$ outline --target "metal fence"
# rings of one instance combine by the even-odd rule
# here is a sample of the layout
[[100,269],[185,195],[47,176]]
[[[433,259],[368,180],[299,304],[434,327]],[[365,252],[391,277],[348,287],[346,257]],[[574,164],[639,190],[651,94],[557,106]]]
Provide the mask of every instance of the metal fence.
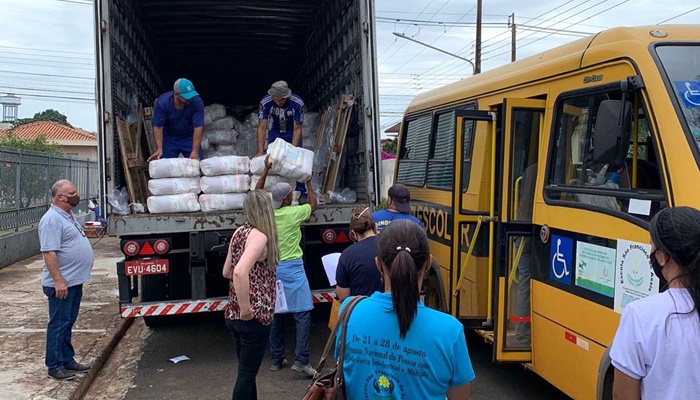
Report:
[[81,203],[74,209],[86,212],[88,199],[97,196],[99,188],[98,166],[96,161],[86,159],[13,149],[0,148],[0,232],[17,231],[22,227],[36,224],[47,210],[52,200],[50,192],[53,183],[61,179],[68,179],[75,185],[81,198]]

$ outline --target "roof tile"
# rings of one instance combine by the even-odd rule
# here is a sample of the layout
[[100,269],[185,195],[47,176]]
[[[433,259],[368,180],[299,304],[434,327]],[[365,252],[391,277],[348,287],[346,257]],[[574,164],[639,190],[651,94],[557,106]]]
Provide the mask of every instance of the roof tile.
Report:
[[[38,121],[22,125],[14,129],[13,133],[22,138],[27,139],[35,139],[41,135],[45,136],[47,141],[63,141],[67,140],[76,141],[97,141],[96,136],[81,129],[70,128],[59,123],[51,121]],[[3,135],[13,129],[0,130],[0,135]]]

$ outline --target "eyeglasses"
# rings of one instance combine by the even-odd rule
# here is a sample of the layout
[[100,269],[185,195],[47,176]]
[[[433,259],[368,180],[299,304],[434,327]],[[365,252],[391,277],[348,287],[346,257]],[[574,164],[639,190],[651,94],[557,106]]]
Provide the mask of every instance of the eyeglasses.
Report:
[[355,219],[359,219],[367,210],[368,212],[369,207],[366,207],[362,212],[359,213],[355,213],[351,216]]

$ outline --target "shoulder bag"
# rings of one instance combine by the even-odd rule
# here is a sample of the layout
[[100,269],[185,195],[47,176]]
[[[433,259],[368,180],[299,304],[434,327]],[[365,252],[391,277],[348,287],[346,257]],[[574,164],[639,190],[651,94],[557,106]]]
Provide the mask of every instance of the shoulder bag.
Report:
[[[306,393],[301,400],[345,400],[344,386],[343,367],[345,340],[347,328],[347,324],[352,310],[360,301],[366,298],[366,296],[355,296],[342,311],[329,337],[320,361],[316,369],[316,373]],[[336,340],[336,335],[341,323],[342,328],[339,346],[339,356],[335,366],[328,373],[321,375],[331,348],[332,348]]]

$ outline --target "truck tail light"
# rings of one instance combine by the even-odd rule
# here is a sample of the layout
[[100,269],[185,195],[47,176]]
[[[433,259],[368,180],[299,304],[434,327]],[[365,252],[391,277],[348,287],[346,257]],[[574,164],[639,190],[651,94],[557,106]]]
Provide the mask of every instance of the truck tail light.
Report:
[[169,245],[167,241],[162,239],[158,239],[154,244],[153,248],[156,253],[160,255],[165,254],[169,249]]
[[153,248],[149,242],[144,242],[143,247],[142,245],[141,251],[137,254],[142,255],[154,255],[155,253],[154,249]]
[[123,251],[125,255],[129,256],[133,256],[139,254],[140,248],[139,244],[137,242],[133,241],[128,241],[130,242],[126,242],[123,246]]

